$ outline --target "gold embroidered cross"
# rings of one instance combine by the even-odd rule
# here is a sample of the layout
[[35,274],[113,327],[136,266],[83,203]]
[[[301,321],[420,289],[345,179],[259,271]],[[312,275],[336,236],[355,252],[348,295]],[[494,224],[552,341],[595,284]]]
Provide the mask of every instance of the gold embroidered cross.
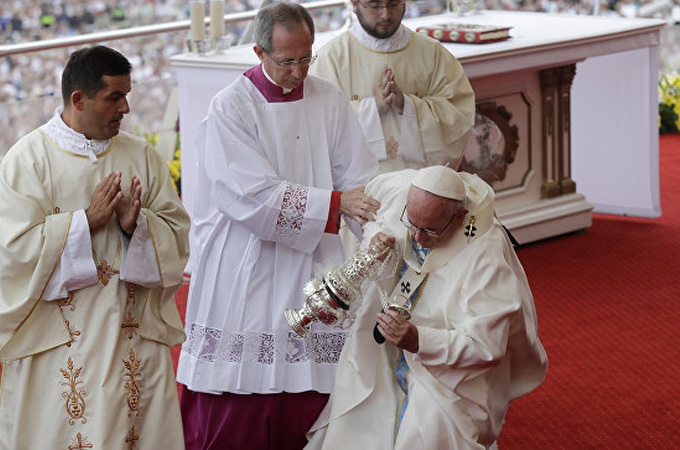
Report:
[[117,269],[112,268],[106,260],[102,259],[97,267],[97,273],[98,277],[103,285],[106,286],[109,282],[112,276],[119,273]]
[[136,447],[139,440],[139,436],[136,432],[134,426],[133,426],[131,430],[128,433],[125,439],[125,443],[127,444],[127,448],[128,450],[132,450]]
[[125,314],[123,322],[121,325],[124,334],[127,335],[128,339],[132,339],[136,332],[139,327],[139,323],[136,322],[134,315],[131,310],[127,310]]
[[85,438],[80,434],[82,433],[77,433],[76,437],[72,440],[72,444],[68,446],[68,450],[83,450],[93,448],[93,445],[87,441],[87,438]]

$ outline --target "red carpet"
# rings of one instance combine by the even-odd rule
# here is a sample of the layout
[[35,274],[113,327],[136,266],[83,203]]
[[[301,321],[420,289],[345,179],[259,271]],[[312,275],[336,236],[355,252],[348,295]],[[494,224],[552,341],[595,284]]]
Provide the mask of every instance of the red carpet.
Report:
[[583,233],[566,236],[522,248],[518,251],[534,293],[539,319],[539,332],[551,361],[546,382],[532,394],[513,403],[499,442],[501,449],[619,449],[676,448],[680,443],[680,350],[680,300],[677,293],[680,245],[680,209],[677,203],[677,193],[680,189],[680,136],[663,135],[661,139],[661,202],[663,217],[651,220],[596,215],[592,227]]

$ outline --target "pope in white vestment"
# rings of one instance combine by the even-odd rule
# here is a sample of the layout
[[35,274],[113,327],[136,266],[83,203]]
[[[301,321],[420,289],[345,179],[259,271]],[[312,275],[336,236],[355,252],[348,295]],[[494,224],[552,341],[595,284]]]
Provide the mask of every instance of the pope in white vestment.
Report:
[[376,319],[382,308],[379,292],[374,285],[368,289],[339,362],[335,385],[329,402],[309,434],[309,449],[359,448],[376,450],[399,449],[481,449],[494,447],[511,400],[531,392],[543,381],[547,367],[547,357],[537,335],[537,321],[532,296],[524,272],[504,230],[493,214],[493,189],[475,175],[460,173],[467,199],[465,218],[450,240],[429,250],[419,247],[400,219],[404,217],[407,195],[419,172],[409,169],[378,176],[366,187],[366,193],[382,202],[377,221],[365,224],[365,244],[379,231],[396,238],[395,249],[405,262],[401,269],[383,289],[407,300],[411,316],[410,321],[417,329],[418,352],[409,352],[387,342],[379,345],[374,338]]
[[[317,62],[309,71],[338,85],[352,102],[371,150],[379,160],[381,173],[408,168],[417,168],[437,164],[458,168],[467,142],[465,134],[475,123],[475,104],[474,93],[459,61],[437,41],[412,31],[402,24],[388,38],[377,38],[369,34],[359,21],[369,22],[387,6],[383,5],[376,13],[369,5],[374,1],[360,2],[353,0],[354,9],[357,14],[348,30],[333,39],[319,49]],[[393,73],[395,83],[403,94],[403,110],[401,114],[392,108],[380,113],[375,98],[377,88],[387,68]],[[389,15],[404,14],[390,9]],[[396,25],[401,17],[393,17]]]
[[259,64],[214,97],[198,133],[205,138],[197,145],[198,161],[197,205],[192,213],[194,227],[192,236],[197,253],[195,269],[192,273],[186,321],[187,341],[182,347],[177,379],[193,391],[208,393],[232,392],[237,394],[315,391],[328,394],[333,384],[336,363],[345,340],[345,331],[316,325],[306,340],[294,333],[284,318],[284,309],[300,307],[304,283],[344,260],[339,235],[325,232],[331,210],[336,209],[333,192],[349,190],[365,184],[377,171],[377,163],[365,146],[360,129],[351,107],[339,89],[326,81],[309,75],[300,86],[287,93],[273,84]]
[[[0,359],[3,364],[0,397],[0,450],[74,449],[183,449],[184,445],[171,357],[168,347],[180,344],[185,338],[173,294],[181,284],[188,253],[189,218],[173,188],[167,165],[144,139],[122,132],[108,140],[90,140],[63,123],[61,107],[49,122],[18,141],[0,162]],[[123,192],[128,193],[133,174],[141,184],[141,209],[133,235],[125,235],[114,220],[91,234],[86,213],[98,183],[113,172],[120,172]]]

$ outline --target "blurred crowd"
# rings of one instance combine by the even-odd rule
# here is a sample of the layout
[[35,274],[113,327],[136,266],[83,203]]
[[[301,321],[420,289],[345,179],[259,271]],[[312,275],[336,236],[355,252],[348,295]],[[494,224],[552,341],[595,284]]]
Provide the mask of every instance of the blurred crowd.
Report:
[[[100,31],[189,19],[188,0],[4,0],[0,5],[0,45],[37,41]],[[50,117],[55,107],[60,104],[60,74],[67,57],[75,48],[62,48],[53,50],[21,54],[0,58],[0,127],[20,136]],[[134,126],[143,130],[156,129],[173,85],[169,58],[182,52],[185,47],[186,33],[165,33],[105,43],[116,48],[129,57],[134,67],[133,78],[135,83],[148,85],[142,98],[133,88],[133,113],[137,113]],[[634,18],[645,5],[635,0],[591,0],[601,2],[598,8],[584,0],[474,0],[480,8],[495,10],[518,10],[557,13],[592,14],[594,10],[599,14]],[[347,10],[332,9],[314,12],[318,31],[334,30],[342,26],[346,19]],[[407,16],[412,17],[441,13],[446,0],[416,0],[408,3]],[[240,12],[257,8],[262,0],[226,0],[225,13]],[[235,43],[239,40],[247,23],[227,24],[227,31]],[[7,142],[7,135],[0,143],[0,153],[15,141]],[[640,0],[650,3],[672,0]],[[32,118],[29,123],[26,113]]]

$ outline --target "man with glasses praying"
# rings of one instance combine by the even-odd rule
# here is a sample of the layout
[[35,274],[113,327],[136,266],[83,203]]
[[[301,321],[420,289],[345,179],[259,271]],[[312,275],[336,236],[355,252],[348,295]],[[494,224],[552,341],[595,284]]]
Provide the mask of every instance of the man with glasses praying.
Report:
[[364,225],[364,246],[379,254],[391,246],[402,261],[395,274],[377,289],[375,285],[366,287],[350,335],[341,355],[335,384],[329,402],[310,431],[308,449],[356,448],[377,450],[398,449],[477,449],[494,448],[511,401],[534,390],[544,379],[547,368],[547,357],[537,334],[537,320],[532,296],[526,277],[505,230],[494,217],[494,190],[476,175],[459,173],[445,166],[433,166],[417,170],[408,169],[378,176],[367,185],[366,193],[382,202],[376,220]]
[[377,161],[366,148],[360,127],[349,102],[338,88],[325,80],[306,76],[313,57],[314,24],[307,10],[298,4],[280,3],[260,9],[255,19],[255,53],[262,62],[213,97],[207,115],[199,127],[197,203],[193,209],[193,243],[198,253],[190,284],[186,320],[187,340],[181,351],[177,380],[184,385],[181,403],[187,449],[301,449],[306,443],[305,434],[327,401],[333,382],[337,360],[345,339],[345,332],[316,323],[308,339],[300,338],[287,324],[283,310],[299,306],[305,283],[344,260],[338,232],[340,213],[362,225],[376,213],[379,203],[363,193],[363,187],[377,171]]
[[474,123],[475,111],[474,93],[459,61],[437,41],[408,29],[402,22],[406,8],[404,1],[386,0],[352,0],[354,16],[350,28],[319,49],[317,62],[311,72],[340,86],[353,104],[371,149],[380,162],[380,172],[385,172],[407,168],[418,168],[435,164],[446,165],[457,168],[461,162],[466,141],[465,135]]

